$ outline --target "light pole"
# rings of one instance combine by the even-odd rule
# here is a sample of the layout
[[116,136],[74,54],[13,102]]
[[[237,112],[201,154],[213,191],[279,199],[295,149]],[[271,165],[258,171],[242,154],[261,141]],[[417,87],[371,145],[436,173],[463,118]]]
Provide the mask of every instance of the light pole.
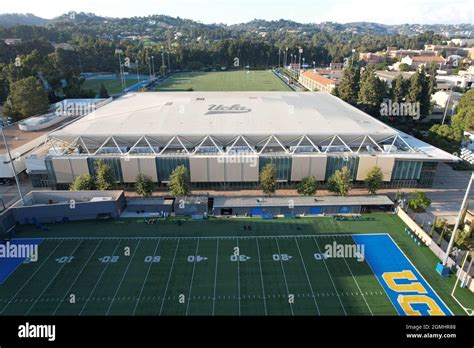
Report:
[[299,52],[298,50],[299,54],[298,67],[298,73],[301,69],[301,55],[303,52],[303,50],[300,46],[299,48]]
[[288,51],[288,47],[286,47],[285,54],[285,68],[287,65],[287,61]]
[[151,62],[151,57],[148,57],[148,61],[149,73],[149,79],[153,78],[152,77],[152,73]]
[[0,127],[0,131],[2,134],[3,139],[7,154],[14,177],[18,191],[20,198],[22,201],[23,205],[25,205],[25,201],[20,188],[20,185],[15,168],[8,145],[5,134],[4,135],[3,127]]
[[168,72],[172,71],[171,70],[170,59],[170,52],[168,49],[167,53],[168,67]]
[[448,97],[445,108],[443,117],[442,121],[442,125],[444,125],[449,105],[453,90],[453,88],[451,87],[449,96]]
[[154,56],[151,57],[152,61],[152,68],[153,76],[155,76],[155,69],[154,60]]
[[119,59],[119,63],[120,73],[121,80],[122,92],[125,88],[125,84],[123,70],[123,65],[121,61],[121,54],[123,54],[123,50],[119,49],[115,49],[115,54],[118,54]]
[[316,62],[314,60],[312,63],[313,65],[313,69],[315,69]]
[[305,58],[303,57],[302,59],[303,63],[303,68],[305,65]]
[[457,218],[456,221],[446,252],[443,262],[442,266],[446,266],[448,261],[450,252],[452,247],[454,243],[456,232],[459,226],[461,218],[462,218],[463,212],[467,203],[468,198],[470,191],[472,182],[474,179],[474,173],[472,173],[470,178],[466,192]]
[[280,68],[280,62],[281,56],[280,58],[281,54],[281,49],[279,49],[278,54],[278,68]]
[[136,64],[136,70],[137,74],[136,72],[137,78],[137,83],[141,82],[140,81],[139,74],[139,62],[137,57]]
[[[165,67],[164,52],[161,53],[162,59],[162,67]],[[165,72],[167,70],[163,68]]]

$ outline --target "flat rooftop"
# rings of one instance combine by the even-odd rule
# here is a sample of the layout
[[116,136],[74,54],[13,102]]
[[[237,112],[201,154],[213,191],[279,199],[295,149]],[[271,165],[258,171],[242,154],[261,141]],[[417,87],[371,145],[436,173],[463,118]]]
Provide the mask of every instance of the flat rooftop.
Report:
[[393,203],[387,196],[379,195],[373,195],[369,196],[350,196],[344,197],[336,196],[314,197],[300,197],[302,196],[290,197],[215,197],[213,208],[252,207],[277,207],[288,206],[290,199],[294,206],[334,206],[343,205],[347,206],[370,205],[374,206],[393,205]]
[[331,136],[337,134],[341,136],[355,136],[369,134],[375,139],[381,139],[397,134],[397,131],[336,97],[326,93],[292,92],[145,92],[128,94],[102,107],[96,111],[65,127],[52,133],[53,137],[66,140],[70,140],[78,136],[103,138],[110,136],[139,137],[143,135],[169,137],[176,135],[193,137],[210,135],[227,137],[240,135],[255,136],[299,136],[304,135]]

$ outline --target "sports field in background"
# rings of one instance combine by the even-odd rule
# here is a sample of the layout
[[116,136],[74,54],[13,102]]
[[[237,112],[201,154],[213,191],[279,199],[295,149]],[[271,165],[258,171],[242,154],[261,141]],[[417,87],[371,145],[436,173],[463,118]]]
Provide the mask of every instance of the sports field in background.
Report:
[[[401,314],[392,291],[384,283],[380,269],[387,271],[413,270],[417,279],[442,308],[445,314],[465,314],[449,295],[454,284],[454,277],[443,279],[434,271],[436,259],[428,248],[417,246],[403,230],[404,226],[397,216],[386,214],[365,215],[366,221],[336,221],[331,218],[306,218],[291,220],[230,219],[204,221],[172,220],[150,225],[139,219],[104,222],[89,221],[51,225],[47,233],[30,226],[21,226],[15,238],[34,238],[39,244],[39,261],[20,264],[0,281],[0,315],[318,315],[396,315]],[[344,245],[359,244],[366,245],[366,259],[361,262],[353,257],[321,258],[326,246],[334,243]],[[474,307],[474,296],[464,288],[455,293],[465,306]],[[422,304],[414,308],[426,312]]]
[[[110,95],[114,94],[118,94],[122,92],[122,86],[120,78],[115,75],[100,75],[90,78],[86,79],[83,84],[82,89],[90,89],[99,94],[101,84],[103,83],[109,94]],[[147,76],[141,76],[137,79],[137,75],[127,75],[125,78],[125,83],[127,88],[139,82],[147,79]]]
[[270,70],[259,71],[247,70],[242,71],[206,72],[179,73],[173,75],[155,88],[156,91],[186,91],[192,89],[194,91],[291,91],[291,89],[283,82]]

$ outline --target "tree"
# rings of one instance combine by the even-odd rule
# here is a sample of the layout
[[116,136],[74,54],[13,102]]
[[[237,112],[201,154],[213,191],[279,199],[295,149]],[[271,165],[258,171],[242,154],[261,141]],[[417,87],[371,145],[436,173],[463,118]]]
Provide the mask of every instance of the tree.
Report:
[[351,181],[351,175],[350,171],[348,167],[344,167],[339,170],[336,170],[334,174],[328,179],[327,187],[329,191],[341,196],[346,196],[352,188]]
[[402,74],[399,74],[392,82],[392,96],[393,102],[401,103],[404,102],[407,96],[410,85],[410,84],[409,80],[405,79]]
[[102,160],[96,160],[95,163],[95,168],[96,172],[95,176],[97,189],[100,190],[110,190],[113,188],[114,184],[112,174],[112,170],[111,166],[106,163]]
[[98,97],[101,98],[109,98],[109,95],[107,90],[104,84],[102,83],[101,83]]
[[373,69],[368,68],[363,72],[360,83],[360,88],[358,96],[358,103],[361,109],[370,114],[374,116],[380,115],[380,106],[383,100],[386,95],[386,84],[377,77]]
[[360,72],[359,68],[351,65],[344,69],[343,77],[340,83],[337,88],[337,96],[343,100],[351,104],[356,105],[358,100],[359,85],[360,79]]
[[91,175],[87,174],[83,174],[83,175],[77,177],[75,181],[70,185],[70,190],[73,191],[90,190],[94,190],[96,189],[95,180]]
[[268,194],[272,194],[276,191],[277,185],[276,173],[276,169],[275,165],[271,163],[267,163],[263,168],[261,172],[260,173],[259,179],[260,181],[260,185],[264,193]]
[[40,80],[32,76],[25,78],[17,81],[10,84],[10,93],[7,99],[6,106],[6,112],[11,114],[18,119],[22,119],[31,116],[48,112],[49,104],[48,95]]
[[405,63],[401,63],[399,66],[398,70],[402,72],[405,72],[410,70],[410,66],[409,65]]
[[187,168],[183,165],[179,165],[174,169],[170,175],[169,187],[170,191],[173,196],[184,196],[190,194],[190,185],[189,174]]
[[365,181],[366,186],[369,193],[375,195],[378,189],[380,189],[383,185],[383,174],[380,167],[376,166],[373,166],[368,172]]
[[437,82],[436,80],[437,76],[437,65],[436,63],[432,63],[429,69],[428,86],[429,92],[428,92],[430,96],[434,94],[436,92]]
[[298,185],[297,190],[298,194],[300,194],[306,196],[310,196],[315,194],[317,190],[316,178],[313,176],[305,176],[307,177],[303,177],[301,181]]
[[474,89],[472,89],[465,93],[464,93],[459,102],[457,108],[457,113],[452,118],[452,126],[457,129],[465,131],[470,131],[474,130]]
[[150,197],[152,194],[154,187],[154,183],[151,177],[147,176],[143,174],[139,174],[136,178],[135,189],[136,193],[142,196],[146,197]]
[[413,103],[419,103],[420,107],[420,116],[424,117],[428,116],[431,110],[431,97],[429,93],[429,85],[426,76],[424,68],[423,67],[415,72],[410,79],[410,86],[407,98],[407,101]]
[[431,204],[431,200],[427,197],[425,193],[421,191],[414,191],[410,196],[409,200],[408,205],[410,209],[417,213],[422,212]]

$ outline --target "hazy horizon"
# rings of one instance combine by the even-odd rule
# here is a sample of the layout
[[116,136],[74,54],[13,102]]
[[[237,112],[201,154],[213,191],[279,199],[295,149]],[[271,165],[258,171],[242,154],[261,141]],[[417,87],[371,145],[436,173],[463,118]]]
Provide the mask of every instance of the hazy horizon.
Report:
[[474,9],[471,0],[448,1],[436,0],[427,1],[411,0],[399,0],[388,10],[386,4],[375,0],[350,1],[346,0],[321,0],[316,2],[309,0],[299,0],[300,7],[288,6],[288,2],[276,0],[241,0],[237,1],[221,0],[157,0],[136,0],[132,2],[117,3],[112,0],[97,0],[67,1],[54,0],[46,1],[25,0],[21,1],[4,3],[0,7],[0,14],[7,14],[16,13],[25,14],[30,13],[42,18],[51,19],[71,11],[93,13],[99,16],[119,18],[142,17],[153,15],[164,15],[189,19],[208,24],[221,23],[229,25],[248,22],[254,19],[275,20],[283,19],[304,23],[336,22],[340,23],[359,22],[371,22],[391,25],[414,24],[474,24]]

